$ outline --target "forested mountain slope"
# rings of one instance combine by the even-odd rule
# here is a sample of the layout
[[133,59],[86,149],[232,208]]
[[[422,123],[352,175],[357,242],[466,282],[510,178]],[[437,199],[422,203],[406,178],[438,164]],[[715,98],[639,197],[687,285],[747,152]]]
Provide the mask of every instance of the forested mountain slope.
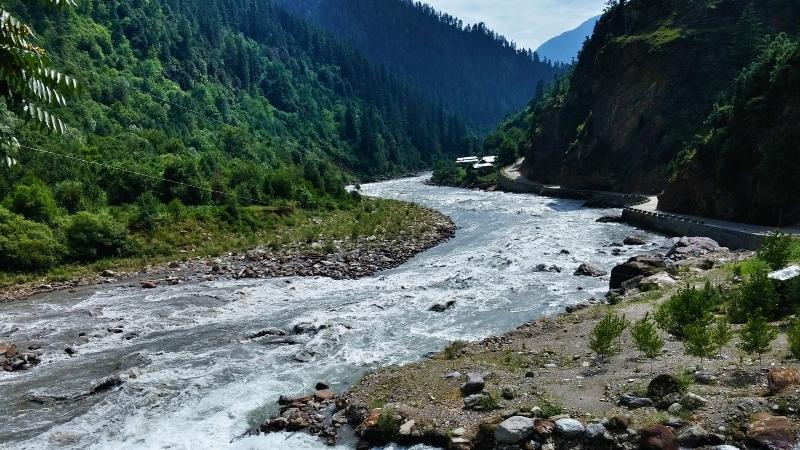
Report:
[[529,50],[521,49],[481,24],[467,25],[452,16],[438,12],[426,4],[409,0],[276,0],[283,6],[351,42],[373,60],[380,62],[412,81],[423,91],[439,97],[448,108],[463,115],[474,129],[484,131],[491,129],[507,114],[520,108],[528,102],[539,80],[550,82],[555,74],[563,72],[564,66],[560,63],[555,66],[542,61]]
[[[800,202],[800,190],[785,177],[775,177],[770,183],[760,182],[776,161],[785,161],[787,169],[797,163],[798,151],[778,150],[797,130],[796,126],[780,122],[792,115],[792,98],[778,93],[800,88],[800,82],[787,67],[789,58],[762,56],[761,68],[741,72],[762,53],[766,35],[784,32],[792,42],[800,25],[800,4],[790,0],[751,1],[747,0],[633,0],[614,3],[602,17],[570,75],[552,88],[536,106],[523,147],[526,159],[523,169],[527,176],[538,181],[584,188],[658,193],[668,188],[670,177],[684,178],[680,198],[666,196],[665,207],[725,218],[777,224],[779,205]],[[773,194],[784,196],[764,205],[764,210],[747,214],[747,208]],[[742,183],[734,194],[722,194],[732,183]],[[750,135],[746,140],[734,138],[723,130]],[[784,220],[800,219],[784,207]],[[699,144],[694,144],[696,135],[712,137]],[[762,158],[769,153],[771,162],[761,165]],[[732,181],[728,185],[715,183],[726,177]],[[768,80],[771,74],[781,75],[778,79]],[[735,123],[737,131],[728,129]],[[697,155],[700,160],[689,163]]]
[[[96,222],[109,225],[117,236],[127,227],[134,231],[152,226],[154,217],[170,217],[163,205],[221,205],[235,200],[246,204],[289,204],[307,208],[332,207],[351,201],[344,191],[345,171],[369,177],[427,167],[443,154],[463,150],[467,136],[463,122],[380,66],[370,62],[354,48],[266,1],[255,0],[109,0],[80,1],[77,7],[56,11],[43,3],[11,0],[3,6],[31,24],[40,44],[50,51],[54,66],[76,77],[81,84],[78,94],[68,98],[68,106],[54,109],[71,128],[66,136],[55,136],[0,111],[3,126],[16,129],[22,147],[18,153],[19,164],[9,167],[0,164],[0,200],[5,208],[41,224],[44,235],[57,237],[79,211],[97,214]],[[108,244],[107,251],[118,255],[119,245]],[[17,220],[3,214],[0,225]]]

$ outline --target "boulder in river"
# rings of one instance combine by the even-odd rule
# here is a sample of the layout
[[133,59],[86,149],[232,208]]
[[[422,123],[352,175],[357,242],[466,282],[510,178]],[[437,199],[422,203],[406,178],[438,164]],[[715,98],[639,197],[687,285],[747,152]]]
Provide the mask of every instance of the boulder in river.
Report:
[[624,239],[623,243],[626,245],[631,246],[642,246],[646,244],[646,242],[641,237],[635,236],[629,236]]
[[582,263],[573,275],[577,276],[600,277],[607,275],[607,273],[604,269],[588,263]]
[[661,257],[642,256],[638,256],[628,260],[628,261],[613,268],[611,274],[610,289],[620,289],[623,283],[634,278],[641,276],[645,278],[650,277],[662,271],[666,270],[666,263]]
[[747,440],[756,447],[761,448],[780,450],[791,450],[797,448],[798,443],[798,435],[791,421],[785,417],[779,416],[773,416],[766,413],[759,413],[754,419],[747,432]]
[[682,259],[686,257],[697,257],[712,253],[728,251],[728,249],[720,246],[715,240],[707,237],[681,237],[668,240],[661,247],[665,247],[672,243],[667,253],[667,257],[674,259]]
[[428,310],[434,312],[444,312],[454,307],[456,303],[456,300],[449,300],[443,303],[438,303],[431,306]]

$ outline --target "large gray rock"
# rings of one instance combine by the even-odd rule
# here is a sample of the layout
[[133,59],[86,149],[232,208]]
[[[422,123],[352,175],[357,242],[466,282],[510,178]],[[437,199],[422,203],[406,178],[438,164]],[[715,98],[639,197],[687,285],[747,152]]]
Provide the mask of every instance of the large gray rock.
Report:
[[574,274],[576,276],[601,277],[606,275],[607,273],[605,270],[592,264],[586,263],[581,264]]
[[631,409],[635,409],[654,406],[653,400],[649,398],[645,398],[637,397],[631,395],[625,394],[620,398],[619,405],[627,407]]
[[601,446],[606,443],[613,442],[613,437],[605,427],[601,424],[597,423],[594,423],[587,426],[584,434],[587,441],[594,446]]
[[519,416],[513,416],[500,423],[495,430],[494,436],[497,443],[506,444],[516,444],[521,442],[530,436],[533,432],[535,423],[535,419]]
[[637,256],[624,263],[617,266],[612,269],[611,274],[610,289],[619,289],[627,281],[639,277],[648,278],[662,271],[666,270],[666,264],[663,259],[659,257],[643,256]]
[[680,403],[685,407],[691,410],[697,409],[705,406],[708,402],[708,400],[696,394],[692,393],[688,393],[683,396]]
[[676,240],[672,240],[674,243],[667,253],[667,257],[675,259],[679,259],[692,256],[697,257],[716,252],[727,251],[728,249],[720,246],[715,240],[705,237],[683,237]]
[[460,389],[463,395],[466,396],[481,393],[485,386],[485,381],[482,374],[476,372],[467,373],[467,381],[462,385]]
[[558,434],[564,437],[569,439],[573,439],[583,435],[585,432],[585,428],[581,422],[577,420],[569,418],[563,418],[555,421],[555,429]]
[[678,436],[678,440],[682,447],[689,448],[695,448],[706,444],[709,439],[709,433],[703,428],[699,426],[692,426],[682,430]]

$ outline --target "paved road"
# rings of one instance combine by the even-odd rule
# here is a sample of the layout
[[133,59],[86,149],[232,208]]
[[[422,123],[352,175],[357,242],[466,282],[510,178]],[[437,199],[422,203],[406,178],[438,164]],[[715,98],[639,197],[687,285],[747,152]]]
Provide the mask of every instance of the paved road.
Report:
[[[711,219],[698,216],[660,211],[658,208],[658,197],[645,195],[648,200],[644,203],[630,206],[633,210],[654,214],[662,214],[668,217],[700,222],[708,226],[715,227],[727,230],[736,231],[759,235],[765,235],[775,231],[774,227],[763,226],[727,221]],[[503,169],[503,174],[509,179],[518,183],[539,187],[545,187],[551,190],[555,190],[560,189],[560,186],[552,185],[543,185],[529,180],[522,175],[519,171],[522,159],[515,164]],[[800,235],[800,227],[795,226],[782,229],[783,232],[787,233]]]

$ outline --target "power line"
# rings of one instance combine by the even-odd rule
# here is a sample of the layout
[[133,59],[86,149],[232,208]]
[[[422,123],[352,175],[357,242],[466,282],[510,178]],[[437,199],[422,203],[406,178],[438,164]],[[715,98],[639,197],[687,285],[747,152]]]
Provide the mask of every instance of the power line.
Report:
[[212,193],[224,196],[232,197],[247,201],[253,204],[260,204],[266,206],[270,206],[270,204],[253,198],[225,192],[201,186],[144,173],[95,161],[92,161],[77,157],[78,156],[67,155],[34,147],[23,145],[19,147],[29,150],[62,158],[80,162],[87,164],[124,172],[155,180],[163,181]]

